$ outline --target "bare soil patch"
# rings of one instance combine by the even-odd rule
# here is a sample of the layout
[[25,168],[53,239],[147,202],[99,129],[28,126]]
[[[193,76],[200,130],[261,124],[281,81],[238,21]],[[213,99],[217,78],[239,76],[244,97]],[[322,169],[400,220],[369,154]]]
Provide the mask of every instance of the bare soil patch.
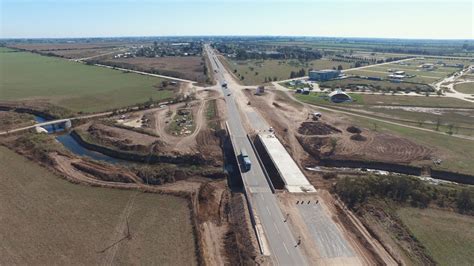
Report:
[[201,56],[193,56],[179,57],[177,56],[169,57],[159,57],[155,58],[139,57],[132,58],[110,59],[106,61],[107,64],[121,66],[128,68],[165,75],[186,79],[201,82],[206,81],[207,77],[204,71],[205,63]]
[[304,135],[328,135],[334,133],[338,133],[342,132],[338,129],[328,124],[321,122],[303,122],[298,130],[298,133]]
[[125,151],[133,151],[141,153],[145,153],[150,152],[151,149],[158,150],[160,146],[163,146],[159,138],[129,130],[107,125],[97,122],[90,122],[75,129],[81,136],[85,136],[87,139],[99,144]]
[[366,141],[367,139],[367,138],[360,134],[355,134],[350,137],[351,140],[360,141]]
[[35,50],[40,51],[48,51],[69,50],[92,49],[118,47],[116,46],[121,46],[124,44],[116,43],[61,43],[63,44],[55,43],[33,43],[29,44],[18,44],[9,46],[9,47],[31,51]]
[[365,131],[363,136],[358,140],[344,138],[338,139],[335,153],[335,157],[346,158],[360,158],[368,160],[389,162],[410,163],[420,161],[430,160],[433,153],[432,149],[403,138],[389,134],[383,133],[377,133]]

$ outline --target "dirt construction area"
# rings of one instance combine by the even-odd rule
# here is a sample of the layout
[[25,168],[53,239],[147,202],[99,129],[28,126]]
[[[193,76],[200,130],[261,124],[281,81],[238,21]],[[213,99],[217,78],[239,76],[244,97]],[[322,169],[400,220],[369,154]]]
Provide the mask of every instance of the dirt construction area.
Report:
[[[142,154],[154,154],[168,156],[198,155],[209,161],[214,165],[222,165],[222,152],[220,147],[219,130],[222,126],[221,122],[225,112],[222,106],[224,102],[216,91],[208,90],[202,90],[195,93],[196,99],[186,102],[166,105],[156,108],[115,116],[102,121],[90,122],[76,127],[75,131],[87,141],[102,146],[117,150]],[[206,116],[206,109],[210,100],[215,100],[217,111],[212,118]],[[212,128],[208,126],[211,118],[216,127]]]
[[248,90],[246,94],[252,104],[276,131],[278,137],[285,145],[297,162],[305,166],[313,160],[313,165],[318,159],[326,158],[376,161],[411,164],[421,164],[429,161],[432,157],[437,156],[436,150],[413,142],[403,138],[385,133],[381,133],[355,125],[345,117],[325,111],[320,118],[314,119],[313,114],[317,109],[297,104],[282,91],[267,90],[266,94],[261,96],[255,95]]

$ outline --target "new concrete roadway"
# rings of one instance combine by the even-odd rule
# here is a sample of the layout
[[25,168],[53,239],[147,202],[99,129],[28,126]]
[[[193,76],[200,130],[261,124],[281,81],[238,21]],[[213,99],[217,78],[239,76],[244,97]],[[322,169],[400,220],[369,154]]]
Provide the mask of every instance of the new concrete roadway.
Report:
[[[265,239],[261,239],[264,247],[268,244],[269,255],[274,265],[308,265],[297,244],[297,240],[292,234],[279,207],[277,198],[271,191],[268,182],[253,150],[242,123],[242,119],[233,96],[233,88],[228,84],[228,88],[222,88],[226,103],[228,114],[228,119],[227,121],[230,135],[237,154],[239,154],[241,149],[245,149],[249,155],[252,165],[250,170],[242,173],[243,182],[248,192],[248,196],[255,215],[257,218],[257,232],[260,225],[263,229]],[[206,45],[205,48],[209,57],[214,75],[218,85],[230,82],[225,79],[226,70],[210,47]]]

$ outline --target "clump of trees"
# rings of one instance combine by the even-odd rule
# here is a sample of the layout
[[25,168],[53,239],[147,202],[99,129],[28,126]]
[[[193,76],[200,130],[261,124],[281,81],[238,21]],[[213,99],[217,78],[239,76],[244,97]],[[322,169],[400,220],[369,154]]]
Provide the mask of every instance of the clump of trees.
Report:
[[290,74],[290,78],[304,77],[306,74],[306,72],[304,68],[302,68],[298,71],[291,71]]
[[319,50],[303,47],[280,46],[269,48],[267,46],[263,46],[253,44],[237,43],[230,44],[222,43],[218,43],[213,46],[221,53],[226,54],[230,54],[234,55],[237,60],[259,59],[263,60],[268,59],[296,59],[300,60],[305,61],[313,60],[322,58],[323,54]]
[[357,209],[362,204],[366,202],[371,198],[388,199],[401,204],[408,204],[414,207],[424,208],[431,204],[435,204],[441,207],[447,207],[454,208],[461,213],[474,213],[474,188],[465,188],[458,186],[436,186],[425,182],[414,177],[393,175],[394,176],[385,176],[370,175],[363,177],[348,177],[339,179],[333,189],[341,199],[347,204],[349,208]]

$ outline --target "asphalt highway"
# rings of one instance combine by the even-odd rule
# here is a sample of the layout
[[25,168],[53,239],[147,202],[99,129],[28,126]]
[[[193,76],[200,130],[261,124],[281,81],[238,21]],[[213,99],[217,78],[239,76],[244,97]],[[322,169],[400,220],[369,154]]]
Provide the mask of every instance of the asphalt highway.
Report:
[[220,86],[225,83],[229,83],[225,79],[226,70],[210,47],[206,44],[205,48],[210,59],[212,70],[217,83],[222,89],[225,98],[228,114],[228,118],[227,122],[230,131],[230,135],[237,154],[239,156],[241,148],[246,150],[252,163],[251,170],[242,173],[243,180],[249,194],[249,199],[256,215],[263,229],[272,262],[276,265],[308,265],[297,244],[297,237],[293,236],[278,205],[277,197],[272,193],[266,178],[254,152],[245,130],[242,124],[242,120],[235,100],[232,94],[233,88],[228,84],[228,89]]

